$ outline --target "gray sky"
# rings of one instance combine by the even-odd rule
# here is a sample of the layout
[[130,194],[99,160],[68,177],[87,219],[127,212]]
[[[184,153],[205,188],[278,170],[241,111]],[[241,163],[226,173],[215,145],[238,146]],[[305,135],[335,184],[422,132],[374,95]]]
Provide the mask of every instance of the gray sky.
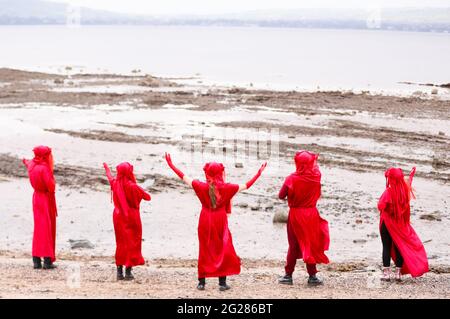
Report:
[[315,8],[345,8],[354,7],[363,8],[386,7],[450,7],[450,0],[400,0],[396,1],[382,0],[50,0],[57,2],[65,2],[77,5],[98,9],[103,9],[125,13],[158,14],[212,14],[229,13],[253,10],[276,9]]

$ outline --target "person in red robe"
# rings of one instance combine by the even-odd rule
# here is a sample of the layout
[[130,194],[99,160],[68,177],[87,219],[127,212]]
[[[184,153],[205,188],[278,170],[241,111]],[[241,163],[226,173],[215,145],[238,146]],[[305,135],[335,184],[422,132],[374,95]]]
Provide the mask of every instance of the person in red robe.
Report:
[[298,151],[294,158],[296,167],[296,171],[287,177],[279,193],[279,199],[288,199],[289,212],[287,226],[287,233],[289,246],[285,268],[285,275],[279,279],[279,283],[284,284],[293,285],[292,275],[295,269],[296,261],[302,258],[306,265],[307,271],[309,275],[308,285],[318,285],[324,283],[316,275],[317,271],[316,264],[324,263],[325,264],[329,263],[329,259],[324,253],[329,247],[329,233],[327,221],[321,218],[317,209],[316,204],[321,195],[321,173],[317,163],[318,155],[307,151]]
[[232,237],[228,227],[228,215],[231,214],[231,200],[236,193],[250,188],[260,176],[266,166],[265,162],[254,177],[245,184],[239,185],[225,182],[225,172],[224,165],[220,163],[211,162],[204,165],[203,169],[206,177],[206,181],[194,180],[187,176],[173,165],[170,155],[166,153],[165,158],[170,168],[188,185],[193,188],[202,205],[198,226],[199,249],[198,268],[198,282],[197,289],[204,290],[206,282],[205,278],[210,277],[219,277],[219,290],[224,291],[230,289],[226,282],[226,277],[232,275],[236,275],[240,273],[241,262],[235,251],[232,240]]
[[[56,224],[57,210],[55,196],[55,181],[53,173],[53,160],[51,147],[43,146],[38,146],[33,149],[34,157],[32,160],[23,159],[23,163],[27,167],[30,183],[34,190],[33,197],[34,230],[33,234],[32,251],[34,269],[52,269],[57,267],[53,264],[56,259],[55,256],[56,232]],[[44,258],[44,265],[42,266],[42,258]]]
[[401,274],[410,274],[414,277],[418,277],[429,271],[427,256],[423,244],[415,232],[410,223],[410,200],[414,195],[412,187],[412,183],[416,168],[414,167],[410,172],[409,177],[405,178],[403,172],[400,168],[390,168],[385,172],[386,182],[386,188],[379,200],[378,207],[380,214],[380,231],[383,247],[382,259],[383,261],[383,269],[382,280],[387,281],[391,280],[391,272],[390,265],[392,257],[396,266],[396,271],[394,275],[394,280],[401,281]]
[[[142,240],[142,225],[140,215],[140,204],[142,200],[151,201],[151,196],[144,189],[137,185],[135,177],[133,173],[133,166],[129,163],[125,162],[120,164],[116,167],[117,175],[114,179],[107,164],[103,164],[109,182],[111,186],[113,204],[114,202],[113,220],[116,242],[116,247],[115,258],[117,269],[117,280],[133,280],[132,267],[146,264],[141,252]],[[125,277],[123,274],[123,268],[125,265]]]

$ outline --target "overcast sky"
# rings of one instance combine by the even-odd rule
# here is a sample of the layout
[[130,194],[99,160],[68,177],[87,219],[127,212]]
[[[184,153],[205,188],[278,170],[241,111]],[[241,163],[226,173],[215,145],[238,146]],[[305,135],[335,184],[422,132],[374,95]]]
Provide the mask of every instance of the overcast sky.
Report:
[[99,9],[103,9],[127,13],[156,14],[210,14],[229,13],[253,10],[269,9],[322,8],[326,7],[333,8],[341,8],[356,7],[360,8],[389,7],[403,7],[407,6],[422,7],[450,7],[450,0],[401,0],[395,1],[383,0],[50,0],[57,2],[65,2],[81,6]]

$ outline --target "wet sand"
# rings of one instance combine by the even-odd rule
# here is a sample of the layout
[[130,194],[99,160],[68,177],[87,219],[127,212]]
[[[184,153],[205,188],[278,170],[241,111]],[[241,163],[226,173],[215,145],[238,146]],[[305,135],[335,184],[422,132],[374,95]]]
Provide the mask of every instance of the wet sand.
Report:
[[[287,248],[285,224],[272,224],[274,213],[287,213],[286,202],[277,200],[276,194],[284,179],[293,169],[292,156],[296,150],[306,148],[320,153],[323,176],[323,195],[318,207],[322,216],[330,222],[331,244],[329,257],[335,263],[361,262],[376,268],[380,262],[381,246],[378,230],[377,200],[384,189],[384,170],[391,165],[401,166],[406,170],[417,165],[415,184],[418,199],[412,202],[412,223],[424,243],[433,267],[450,265],[449,203],[450,193],[450,102],[433,95],[402,97],[346,92],[286,92],[211,86],[192,85],[145,75],[133,76],[99,74],[67,76],[0,69],[0,192],[4,210],[0,240],[0,250],[29,253],[32,231],[31,190],[19,158],[32,156],[31,149],[38,144],[48,144],[54,148],[55,173],[58,184],[57,202],[59,210],[57,247],[60,254],[104,257],[111,260],[114,253],[114,240],[109,189],[102,167],[104,160],[113,167],[123,160],[133,162],[139,183],[152,193],[153,201],[142,205],[143,235],[143,254],[151,262],[156,258],[191,260],[196,258],[198,245],[196,230],[200,206],[194,194],[168,170],[162,156],[165,151],[170,151],[175,162],[189,175],[202,179],[202,162],[222,156],[221,151],[237,150],[238,156],[226,157],[227,179],[233,182],[245,182],[268,156],[256,150],[261,145],[255,143],[245,146],[245,140],[256,141],[255,133],[275,137],[279,153],[270,159],[266,172],[253,188],[236,196],[230,226],[237,251],[242,258],[260,261],[277,260],[281,263],[268,272],[271,276],[280,271]],[[94,245],[92,249],[71,249],[69,239],[87,239]],[[201,146],[214,153],[194,154],[190,151]]]

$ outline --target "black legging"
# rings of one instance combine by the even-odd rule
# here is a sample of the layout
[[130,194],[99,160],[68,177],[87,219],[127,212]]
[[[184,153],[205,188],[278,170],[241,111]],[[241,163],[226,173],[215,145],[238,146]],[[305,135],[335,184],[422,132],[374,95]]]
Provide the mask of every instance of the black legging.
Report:
[[396,259],[395,266],[401,268],[403,265],[403,258],[400,253],[397,247],[393,242],[392,238],[388,231],[387,227],[386,227],[384,222],[383,222],[380,230],[381,238],[383,246],[383,255],[382,253],[383,261],[383,266],[386,267],[390,267],[391,255],[391,250],[393,244],[396,257]]

